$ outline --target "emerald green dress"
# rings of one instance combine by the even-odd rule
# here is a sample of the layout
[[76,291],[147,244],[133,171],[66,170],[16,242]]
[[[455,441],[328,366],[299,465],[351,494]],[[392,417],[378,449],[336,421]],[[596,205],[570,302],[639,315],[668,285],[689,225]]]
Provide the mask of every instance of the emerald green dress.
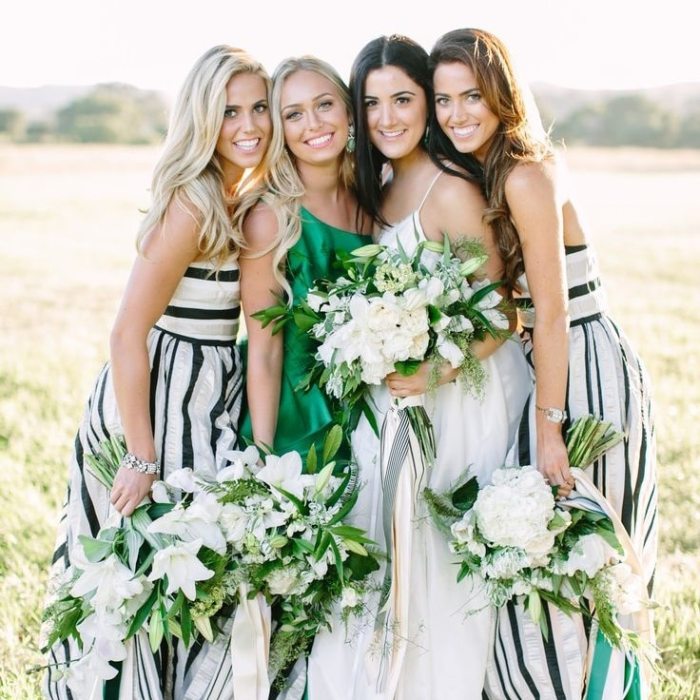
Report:
[[[313,357],[313,342],[291,322],[284,329],[284,348],[280,402],[274,448],[276,455],[294,450],[299,452],[304,460],[312,444],[320,451],[324,436],[333,423],[333,407],[329,398],[318,386],[312,386],[307,392],[296,389],[310,367]],[[287,276],[295,300],[304,299],[310,289],[318,279],[333,279],[339,275],[339,270],[333,265],[338,251],[350,252],[356,248],[371,242],[371,237],[343,230],[325,223],[302,207],[301,212],[302,225],[300,238],[288,252],[287,265]],[[243,444],[252,440],[252,427],[248,410],[244,403],[240,436]],[[349,459],[349,446],[344,444],[338,454],[338,459]]]

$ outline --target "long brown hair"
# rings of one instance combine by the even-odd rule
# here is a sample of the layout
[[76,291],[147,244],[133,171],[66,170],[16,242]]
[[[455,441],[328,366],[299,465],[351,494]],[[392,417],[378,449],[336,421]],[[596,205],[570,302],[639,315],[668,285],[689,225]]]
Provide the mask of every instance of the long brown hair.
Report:
[[[545,133],[538,134],[538,126],[528,121],[528,112],[523,90],[516,77],[508,50],[501,40],[484,30],[468,28],[449,32],[438,39],[430,55],[430,66],[433,73],[438,64],[459,62],[469,67],[474,74],[483,99],[500,122],[500,127],[493,139],[483,164],[483,184],[487,205],[483,220],[492,226],[504,266],[504,278],[510,290],[518,289],[518,278],[524,270],[522,250],[518,233],[512,221],[505,194],[505,183],[513,168],[520,162],[540,162],[553,156],[552,145]],[[444,152],[431,155],[471,170],[477,165],[474,155],[460,153],[450,144],[442,147]]]

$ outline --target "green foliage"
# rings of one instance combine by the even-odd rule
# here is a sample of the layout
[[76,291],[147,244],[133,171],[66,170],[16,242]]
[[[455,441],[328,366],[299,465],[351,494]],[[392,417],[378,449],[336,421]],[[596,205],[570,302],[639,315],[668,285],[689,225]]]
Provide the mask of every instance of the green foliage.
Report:
[[77,99],[59,111],[56,116],[56,134],[67,141],[99,143],[152,143],[160,141],[165,131],[165,111],[163,103],[156,93],[142,91],[127,85],[117,84],[97,85],[88,95]]

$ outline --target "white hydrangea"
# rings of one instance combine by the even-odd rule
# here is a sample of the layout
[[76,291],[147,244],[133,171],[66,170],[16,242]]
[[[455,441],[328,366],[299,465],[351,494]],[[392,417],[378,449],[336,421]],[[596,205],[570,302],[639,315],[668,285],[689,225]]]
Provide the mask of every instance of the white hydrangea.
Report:
[[476,520],[483,537],[493,545],[520,548],[537,559],[543,558],[550,550],[554,542],[554,537],[547,527],[554,514],[555,501],[550,489],[539,472],[533,467],[499,469],[494,472],[492,485],[486,486],[481,490],[474,506]]

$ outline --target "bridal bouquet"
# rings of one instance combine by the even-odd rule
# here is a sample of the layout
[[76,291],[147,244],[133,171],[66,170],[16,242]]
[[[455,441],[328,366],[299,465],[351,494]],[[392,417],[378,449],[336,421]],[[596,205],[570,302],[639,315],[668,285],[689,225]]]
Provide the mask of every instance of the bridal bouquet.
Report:
[[[362,530],[342,523],[356,502],[358,494],[354,468],[348,467],[337,477],[333,460],[341,441],[341,429],[336,426],[327,434],[321,461],[312,449],[304,474],[299,453],[266,456],[262,465],[257,448],[228,452],[229,465],[218,473],[214,482],[202,479],[190,469],[177,470],[164,482],[153,483],[153,502],[141,505],[130,518],[116,518],[101,529],[96,538],[82,536],[57,598],[44,615],[49,626],[46,649],[72,636],[84,653],[68,670],[69,676],[89,674],[99,682],[117,675],[112,663],[126,658],[125,641],[141,630],[147,630],[152,650],[179,637],[188,647],[199,634],[210,642],[243,599],[261,595],[278,613],[279,623],[270,643],[270,675],[276,675],[293,660],[307,652],[317,630],[328,621],[334,604],[352,598],[359,605],[369,574],[379,566],[365,547],[369,542]],[[121,438],[103,444],[101,454],[90,459],[92,472],[110,489],[125,448]]]
[[340,401],[349,416],[364,412],[376,430],[372,413],[365,400],[368,385],[378,385],[392,371],[411,376],[426,359],[434,365],[436,379],[439,364],[446,362],[459,371],[464,384],[477,392],[482,388],[485,376],[483,368],[470,349],[471,342],[492,335],[507,334],[509,323],[503,309],[503,299],[497,291],[500,283],[474,279],[473,275],[487,259],[483,246],[476,241],[463,241],[453,250],[446,235],[443,243],[423,240],[412,253],[375,244],[367,245],[337,257],[344,274],[334,281],[320,280],[304,299],[296,302],[291,312],[282,304],[258,312],[254,317],[278,331],[291,316],[299,328],[309,334],[316,344],[314,363],[300,388],[318,384],[330,396]]
[[[623,561],[624,553],[610,518],[590,500],[572,495],[569,500],[555,501],[553,490],[534,466],[500,468],[493,473],[492,484],[479,488],[476,478],[467,476],[450,492],[440,495],[426,489],[425,495],[435,521],[449,536],[448,547],[461,561],[457,580],[474,573],[485,579],[488,598],[495,607],[501,607],[514,597],[521,597],[534,622],[539,624],[545,637],[549,634],[541,601],[549,601],[567,613],[580,612],[588,615],[590,601],[600,630],[612,646],[619,647],[635,643],[633,635],[620,627],[616,616],[638,612],[645,597],[643,582]],[[575,421],[568,435],[567,447],[571,465],[587,466],[622,438],[608,425],[588,415]]]

